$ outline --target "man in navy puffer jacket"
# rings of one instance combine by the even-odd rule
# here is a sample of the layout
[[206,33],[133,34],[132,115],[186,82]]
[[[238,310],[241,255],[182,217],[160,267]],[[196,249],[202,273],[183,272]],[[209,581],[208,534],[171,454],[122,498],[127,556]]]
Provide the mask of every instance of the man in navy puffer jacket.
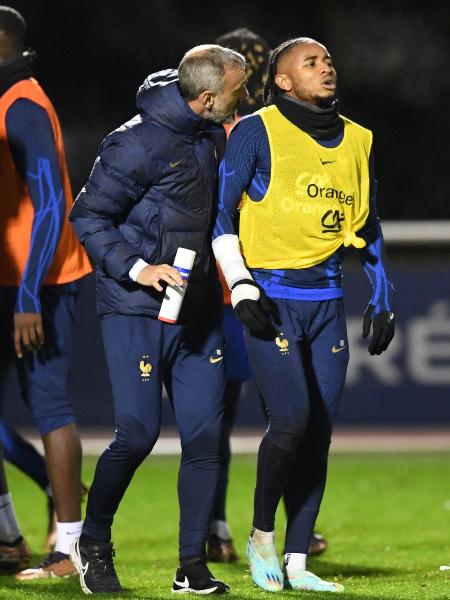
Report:
[[[205,44],[187,52],[177,70],[164,70],[148,77],[137,93],[138,115],[105,138],[89,180],[76,200],[70,216],[76,232],[97,267],[97,291],[98,307],[115,408],[116,437],[99,460],[90,492],[82,535],[72,547],[71,557],[79,572],[81,585],[85,593],[116,592],[122,590],[114,569],[111,530],[113,517],[136,469],[152,449],[159,435],[163,383],[174,407],[182,448],[178,488],[180,507],[180,565],[173,584],[173,592],[224,593],[229,587],[213,578],[205,563],[205,546],[219,474],[219,439],[224,381],[222,336],[219,324],[221,295],[211,248],[211,228],[215,214],[216,172],[225,141],[222,123],[233,121],[239,100],[247,95],[245,59],[238,53],[218,46]],[[178,246],[196,251],[196,257],[177,325],[157,320],[165,284],[182,284],[180,273],[172,265]]]

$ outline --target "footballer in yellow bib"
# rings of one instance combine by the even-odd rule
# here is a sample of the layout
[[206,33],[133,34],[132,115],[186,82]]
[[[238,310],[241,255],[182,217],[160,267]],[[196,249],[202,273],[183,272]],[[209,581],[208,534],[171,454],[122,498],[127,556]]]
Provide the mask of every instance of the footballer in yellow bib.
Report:
[[344,131],[342,142],[336,148],[324,148],[306,133],[289,121],[275,105],[257,111],[264,124],[269,142],[271,161],[271,177],[268,189],[262,200],[255,202],[244,191],[240,221],[240,237],[243,253],[249,267],[276,269],[297,269],[313,266],[328,258],[342,245],[366,246],[364,240],[357,237],[356,232],[364,226],[369,213],[369,156],[372,143],[372,133],[347,119],[343,119]]
[[[213,250],[230,290],[235,315],[244,323],[249,358],[255,381],[267,409],[269,425],[259,448],[252,526],[247,551],[253,583],[269,592],[291,589],[338,593],[344,587],[335,581],[325,581],[308,571],[306,562],[308,547],[325,487],[328,453],[332,430],[344,386],[349,355],[343,300],[341,247],[354,247],[374,290],[363,319],[363,336],[373,331],[368,348],[372,355],[385,351],[394,335],[393,289],[384,264],[382,231],[376,211],[376,182],[373,170],[372,132],[339,114],[336,92],[336,72],[328,49],[314,40],[302,37],[287,41],[274,50],[269,61],[264,108],[243,119],[233,128],[219,172],[219,208],[213,236]],[[287,512],[285,552],[281,565],[274,546],[274,517],[281,496],[285,497]],[[239,228],[235,217],[240,205]]]

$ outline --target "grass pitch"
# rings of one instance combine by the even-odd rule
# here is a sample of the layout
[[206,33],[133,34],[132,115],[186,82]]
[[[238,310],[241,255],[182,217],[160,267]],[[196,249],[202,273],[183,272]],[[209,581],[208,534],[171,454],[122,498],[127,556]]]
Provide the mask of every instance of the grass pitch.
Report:
[[[345,585],[346,591],[339,595],[339,599],[440,600],[450,600],[450,571],[440,571],[438,566],[450,563],[450,458],[447,454],[417,455],[404,454],[360,455],[332,455],[330,462],[329,479],[318,528],[329,539],[330,549],[320,558],[309,560],[309,569],[327,579],[335,578]],[[177,457],[152,457],[141,466],[121,506],[115,522],[116,567],[122,584],[127,590],[122,597],[133,599],[173,599],[170,588],[177,564],[177,521],[176,481],[178,461]],[[267,598],[268,594],[253,587],[245,560],[245,545],[251,522],[253,488],[255,477],[255,456],[237,456],[233,459],[229,497],[229,520],[233,529],[236,545],[242,557],[239,564],[212,566],[213,573],[232,587],[228,598],[259,599]],[[13,468],[8,468],[8,476],[21,526],[39,561],[45,528],[45,500],[39,489]],[[85,598],[76,579],[15,582],[12,577],[0,576],[0,599],[16,600],[24,598],[47,599]],[[301,596],[319,600],[330,598],[330,594],[307,592],[286,592],[278,594],[280,600]],[[86,459],[84,467],[84,481],[91,481],[96,460]],[[280,553],[282,549],[283,509],[278,514],[277,528]]]

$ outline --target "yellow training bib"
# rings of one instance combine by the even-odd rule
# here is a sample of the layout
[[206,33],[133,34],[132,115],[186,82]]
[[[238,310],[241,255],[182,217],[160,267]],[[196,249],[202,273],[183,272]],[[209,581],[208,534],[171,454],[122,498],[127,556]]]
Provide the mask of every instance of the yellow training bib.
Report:
[[372,143],[372,132],[344,117],[344,138],[336,148],[325,148],[283,116],[274,105],[257,111],[264,123],[269,141],[271,157],[271,177],[267,193],[261,201],[257,202],[251,200],[245,192],[242,198],[239,234],[243,253],[247,266],[254,268],[279,269],[292,269],[305,268],[318,264],[328,258],[342,245],[360,248],[365,246],[364,240],[355,234],[365,224],[369,211],[369,156]]

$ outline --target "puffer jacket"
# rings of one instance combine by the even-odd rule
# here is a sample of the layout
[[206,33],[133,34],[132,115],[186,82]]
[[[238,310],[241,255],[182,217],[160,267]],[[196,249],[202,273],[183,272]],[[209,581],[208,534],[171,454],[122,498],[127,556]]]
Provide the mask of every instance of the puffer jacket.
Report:
[[176,70],[164,70],[149,76],[139,89],[137,96],[138,115],[107,136],[103,142],[88,181],[76,199],[70,217],[76,232],[97,267],[97,308],[100,315],[113,313],[157,316],[164,293],[134,283],[129,277],[129,270],[140,257],[151,264],[172,264],[178,247],[182,246],[197,252],[180,319],[185,321],[216,314],[221,297],[211,247],[211,229],[215,219],[217,166],[224,149],[225,137],[223,128],[196,115],[181,96]]

